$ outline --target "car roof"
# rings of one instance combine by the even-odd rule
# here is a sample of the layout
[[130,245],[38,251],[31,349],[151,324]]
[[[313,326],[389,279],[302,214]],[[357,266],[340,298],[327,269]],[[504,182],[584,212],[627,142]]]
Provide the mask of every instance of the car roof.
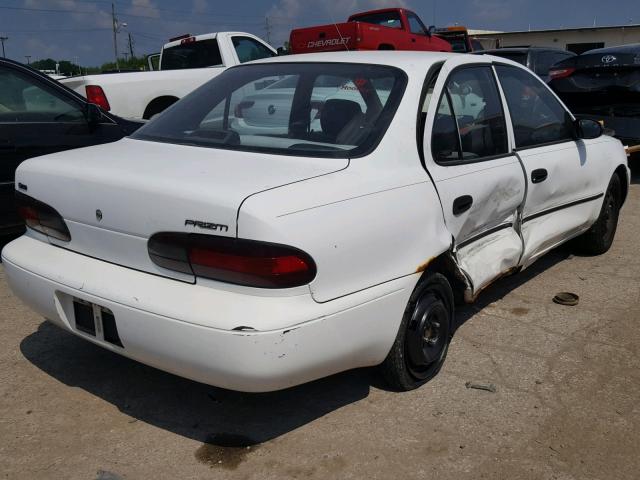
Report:
[[545,51],[560,52],[572,54],[574,53],[563,49],[550,47],[541,47],[533,46],[531,47],[509,47],[494,49],[485,50],[485,52],[488,52],[492,54],[498,54],[498,56],[501,52],[514,53],[523,53],[534,50],[537,51]]
[[349,51],[347,52],[326,52],[291,55],[261,59],[250,63],[254,64],[259,63],[307,63],[311,62],[316,63],[355,63],[384,65],[397,67],[409,72],[415,70],[423,71],[432,64],[454,58],[460,57],[460,53],[414,51]]
[[595,49],[584,52],[585,54],[616,53],[636,53],[640,54],[640,43],[636,43],[634,44],[630,44],[610,47]]

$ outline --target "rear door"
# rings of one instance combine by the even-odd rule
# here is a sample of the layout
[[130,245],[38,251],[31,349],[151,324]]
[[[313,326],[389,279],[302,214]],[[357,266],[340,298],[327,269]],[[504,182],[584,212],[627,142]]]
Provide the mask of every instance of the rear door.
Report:
[[556,245],[586,229],[599,210],[604,189],[608,181],[606,167],[608,163],[601,157],[607,153],[601,139],[577,140],[574,135],[573,117],[543,82],[527,70],[512,66],[496,64],[495,68],[505,96],[513,126],[516,151],[522,161],[528,184],[526,200],[523,210],[522,231],[525,247],[521,264],[527,265]]
[[458,263],[469,279],[475,295],[495,278],[517,267],[522,251],[522,243],[518,230],[518,210],[524,200],[525,180],[519,160],[511,151],[511,140],[498,87],[492,67],[488,64],[472,64],[449,67],[451,61],[446,64],[437,81],[430,100],[425,101],[426,121],[424,152],[426,166],[434,181],[439,194],[447,227],[452,236],[454,250]]

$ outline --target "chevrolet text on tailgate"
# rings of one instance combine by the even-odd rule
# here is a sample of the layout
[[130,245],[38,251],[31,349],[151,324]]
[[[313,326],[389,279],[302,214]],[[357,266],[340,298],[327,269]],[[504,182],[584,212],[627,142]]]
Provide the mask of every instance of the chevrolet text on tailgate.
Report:
[[298,29],[293,30],[290,35],[290,47],[293,53],[302,53],[355,50],[412,50],[449,52],[453,50],[449,43],[436,35],[432,35],[430,31],[422,22],[416,14],[404,8],[392,8],[370,11],[352,15],[346,23],[325,25]]
[[420,386],[439,372],[456,326],[455,302],[471,301],[496,278],[525,268],[552,248],[571,239],[575,248],[594,255],[606,252],[614,240],[619,212],[628,192],[629,174],[624,147],[592,120],[576,120],[549,88],[528,69],[506,59],[431,52],[354,52],[291,56],[228,69],[129,137],[115,143],[30,159],[19,167],[15,180],[26,189],[17,196],[28,233],[4,247],[2,261],[10,287],[24,302],[53,323],[107,349],[170,372],[213,385],[243,391],[278,390],[349,369],[378,365],[392,386],[405,391]]

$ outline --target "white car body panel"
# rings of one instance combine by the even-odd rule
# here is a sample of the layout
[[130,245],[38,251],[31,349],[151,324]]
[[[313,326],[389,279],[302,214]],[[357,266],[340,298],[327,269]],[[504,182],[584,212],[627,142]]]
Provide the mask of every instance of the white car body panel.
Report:
[[[451,263],[469,301],[494,279],[514,269],[526,267],[542,253],[590,227],[597,217],[603,198],[573,205],[575,195],[593,196],[603,194],[615,170],[629,176],[622,144],[607,137],[576,142],[577,157],[556,145],[513,152],[514,137],[505,105],[510,153],[500,157],[448,166],[436,164],[430,152],[431,132],[439,95],[452,68],[467,63],[491,64],[493,58],[429,52],[334,52],[265,60],[260,63],[331,62],[386,64],[402,69],[408,77],[405,93],[387,130],[377,146],[361,157],[345,159],[303,157],[191,146],[127,139],[111,144],[24,161],[16,173],[16,181],[28,186],[28,194],[56,208],[68,225],[72,239],[66,243],[32,232],[7,245],[1,254],[12,290],[42,316],[82,337],[118,353],[183,376],[222,387],[248,391],[277,390],[351,368],[375,365],[383,361],[394,341],[408,301],[421,276],[443,260]],[[310,254],[318,269],[312,282],[294,288],[265,289],[235,285],[166,270],[150,261],[146,241],[156,232],[197,232],[288,245]],[[77,330],[71,303],[74,297],[113,311],[124,349],[105,341],[98,319],[95,338]],[[418,152],[418,108],[428,70],[437,62],[444,62],[427,110],[423,152]],[[529,178],[541,155],[553,182],[532,185]],[[228,227],[205,233],[184,224],[190,217]],[[474,202],[469,211],[454,216],[451,206],[456,198],[472,194]],[[295,139],[281,138],[284,147]]]
[[[213,38],[217,38],[223,65],[204,68],[99,74],[74,77],[61,80],[61,83],[86,97],[85,87],[89,85],[96,85],[102,88],[109,102],[111,108],[110,112],[121,117],[134,120],[141,120],[148,106],[157,98],[166,97],[181,98],[203,84],[217,76],[229,67],[240,64],[232,42],[234,36],[249,37],[261,43],[275,53],[274,49],[258,37],[245,32],[220,32],[213,34],[206,34],[195,37],[198,41]],[[166,44],[162,49],[181,43],[177,41]]]
[[[98,261],[51,246],[25,235],[2,250],[2,261],[12,290],[37,312],[57,325],[110,350],[158,368],[198,381],[241,391],[266,391],[282,389],[351,368],[376,365],[384,359],[395,337],[400,321],[396,311],[404,308],[420,275],[411,275],[323,305],[315,302],[309,294],[290,297],[264,297],[223,291],[197,285],[186,284]],[[106,342],[99,333],[95,338],[80,332],[75,327],[71,302],[74,297],[109,308],[116,318],[128,319],[117,324],[124,345],[124,349]],[[234,331],[233,328],[252,325],[260,331]]]

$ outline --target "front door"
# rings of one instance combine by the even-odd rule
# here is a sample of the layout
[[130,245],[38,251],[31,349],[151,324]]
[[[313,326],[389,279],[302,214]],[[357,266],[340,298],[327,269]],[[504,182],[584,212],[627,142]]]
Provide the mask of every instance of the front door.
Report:
[[426,107],[425,158],[426,166],[434,181],[440,197],[446,224],[453,237],[453,245],[458,264],[468,277],[475,295],[494,279],[516,268],[522,252],[522,241],[518,231],[518,211],[524,199],[525,179],[519,160],[510,147],[512,139],[507,128],[502,102],[493,69],[490,64],[455,65],[456,61],[449,61],[444,66],[433,91],[434,95]]
[[526,69],[504,65],[496,65],[495,69],[506,98],[514,131],[516,152],[521,158],[528,182],[527,195],[522,214],[522,231],[525,247],[521,263],[526,266],[552,248],[568,238],[585,230],[599,213],[603,195],[601,175],[609,173],[599,171],[608,163],[599,159],[601,149],[596,145],[603,140],[577,140],[574,133],[573,118],[544,83]]
[[60,151],[117,140],[123,136],[122,128],[106,116],[96,125],[90,126],[85,116],[86,103],[33,74],[21,69],[8,66],[0,66],[0,193],[1,197],[0,218],[0,229],[13,228],[16,223],[21,224],[16,215],[13,198],[15,171],[19,164],[26,159]]

